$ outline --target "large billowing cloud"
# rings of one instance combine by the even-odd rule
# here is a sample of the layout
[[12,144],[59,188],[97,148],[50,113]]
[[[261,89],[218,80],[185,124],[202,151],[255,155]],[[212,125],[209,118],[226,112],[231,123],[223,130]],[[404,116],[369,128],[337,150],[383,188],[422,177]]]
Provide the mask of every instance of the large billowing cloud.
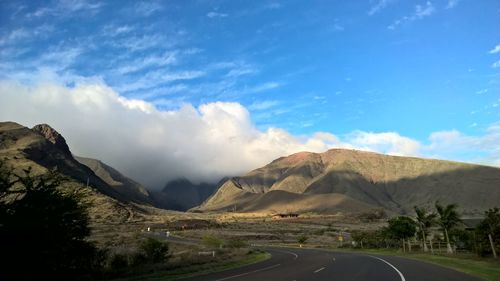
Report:
[[[48,123],[65,136],[73,154],[100,159],[151,188],[160,188],[169,180],[185,176],[194,181],[214,181],[224,176],[237,175],[266,164],[278,157],[301,151],[322,152],[332,147],[355,148],[399,155],[419,155],[424,151],[430,155],[436,145],[437,149],[450,141],[459,146],[462,142],[470,145],[472,141],[465,136],[451,132],[434,133],[431,137],[432,144],[424,146],[417,141],[392,132],[376,133],[357,131],[340,138],[330,133],[319,132],[310,136],[295,136],[280,128],[271,128],[263,132],[256,128],[247,109],[238,103],[217,102],[204,104],[196,108],[188,104],[174,111],[160,111],[153,105],[144,101],[125,98],[101,82],[85,82],[70,88],[54,83],[29,86],[9,81],[0,81],[0,120],[11,120],[30,127],[39,123]],[[489,135],[475,141],[476,145],[498,143],[498,128],[493,126]]]

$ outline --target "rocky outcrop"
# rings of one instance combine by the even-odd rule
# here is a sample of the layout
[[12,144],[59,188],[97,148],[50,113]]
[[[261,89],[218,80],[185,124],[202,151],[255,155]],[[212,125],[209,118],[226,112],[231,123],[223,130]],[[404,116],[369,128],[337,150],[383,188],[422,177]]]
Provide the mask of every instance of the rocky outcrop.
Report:
[[46,124],[41,124],[34,126],[32,129],[33,131],[38,133],[44,137],[46,139],[53,144],[60,150],[68,155],[71,155],[71,153],[66,141],[63,136],[50,126]]

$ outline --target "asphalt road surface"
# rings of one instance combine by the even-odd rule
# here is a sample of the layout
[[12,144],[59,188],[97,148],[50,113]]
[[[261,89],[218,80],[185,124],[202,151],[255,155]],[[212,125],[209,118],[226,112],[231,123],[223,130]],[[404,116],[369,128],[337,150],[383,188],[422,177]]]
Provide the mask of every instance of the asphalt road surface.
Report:
[[322,280],[345,281],[459,281],[476,281],[481,279],[450,269],[423,262],[396,257],[378,256],[350,253],[331,252],[311,249],[263,248],[272,254],[272,258],[263,262],[239,268],[183,280],[202,281],[221,281],[225,280],[244,281],[256,280],[261,281],[283,281],[304,280],[309,281]]
[[[262,248],[272,254],[271,258],[265,261],[243,267],[186,279],[182,280],[201,281],[221,281],[225,280],[238,281],[248,281],[252,280],[263,281],[314,281],[318,280],[341,281],[472,281],[483,280],[451,269],[432,264],[398,257],[373,255],[357,253],[334,252],[316,249],[305,249],[273,247],[264,247]],[[185,240],[172,237],[166,239],[174,243],[197,243],[193,240]]]

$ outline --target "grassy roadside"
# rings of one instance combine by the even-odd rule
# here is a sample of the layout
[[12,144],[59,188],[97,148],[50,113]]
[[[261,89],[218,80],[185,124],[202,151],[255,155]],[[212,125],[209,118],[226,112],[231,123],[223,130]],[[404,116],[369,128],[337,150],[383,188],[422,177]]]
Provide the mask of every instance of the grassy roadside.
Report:
[[217,263],[202,264],[198,265],[189,266],[181,268],[163,272],[159,272],[151,274],[132,277],[122,280],[135,280],[158,281],[176,280],[217,272],[240,267],[252,264],[266,260],[272,256],[266,252],[255,252],[250,254],[243,259],[240,260]]
[[375,254],[395,256],[418,260],[450,268],[459,271],[491,281],[500,281],[500,261],[496,261],[491,259],[483,259],[469,255],[458,255],[454,256],[425,254],[421,253],[404,253],[388,250],[367,249],[368,250],[344,250],[342,251],[355,252],[361,252]]

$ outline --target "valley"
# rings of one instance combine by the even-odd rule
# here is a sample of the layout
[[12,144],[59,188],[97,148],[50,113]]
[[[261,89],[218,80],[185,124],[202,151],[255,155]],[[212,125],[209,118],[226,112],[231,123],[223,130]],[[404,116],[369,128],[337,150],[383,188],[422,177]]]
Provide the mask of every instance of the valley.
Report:
[[[456,203],[464,226],[483,219],[486,210],[494,208],[500,201],[500,168],[437,160],[391,156],[353,150],[335,149],[319,154],[303,152],[280,158],[243,176],[229,178],[215,184],[194,184],[186,180],[171,181],[160,191],[149,190],[101,161],[73,155],[63,136],[48,125],[38,125],[31,129],[12,122],[0,123],[0,158],[18,174],[27,169],[36,176],[56,170],[66,178],[58,188],[63,192],[79,192],[88,206],[91,233],[87,240],[107,252],[104,279],[124,278],[154,280],[155,276],[167,280],[209,274],[196,280],[213,280],[252,268],[274,262],[281,246],[291,251],[303,252],[312,259],[322,252],[304,250],[299,248],[327,250],[340,259],[350,260],[351,255],[338,252],[376,248],[396,249],[418,253],[424,250],[418,236],[403,238],[407,246],[399,247],[397,237],[385,233],[388,221],[404,216],[414,217],[414,205],[431,211],[437,201],[446,204]],[[168,242],[168,263],[141,264],[135,261],[147,242],[159,240]],[[436,223],[427,230],[436,239],[428,244],[437,255],[447,255],[447,243]],[[465,240],[453,240],[453,246],[465,254],[481,250]],[[271,278],[270,271],[250,277]],[[212,273],[235,267],[242,267],[225,273]],[[330,274],[350,275],[334,271]],[[463,275],[464,280],[475,280]]]

